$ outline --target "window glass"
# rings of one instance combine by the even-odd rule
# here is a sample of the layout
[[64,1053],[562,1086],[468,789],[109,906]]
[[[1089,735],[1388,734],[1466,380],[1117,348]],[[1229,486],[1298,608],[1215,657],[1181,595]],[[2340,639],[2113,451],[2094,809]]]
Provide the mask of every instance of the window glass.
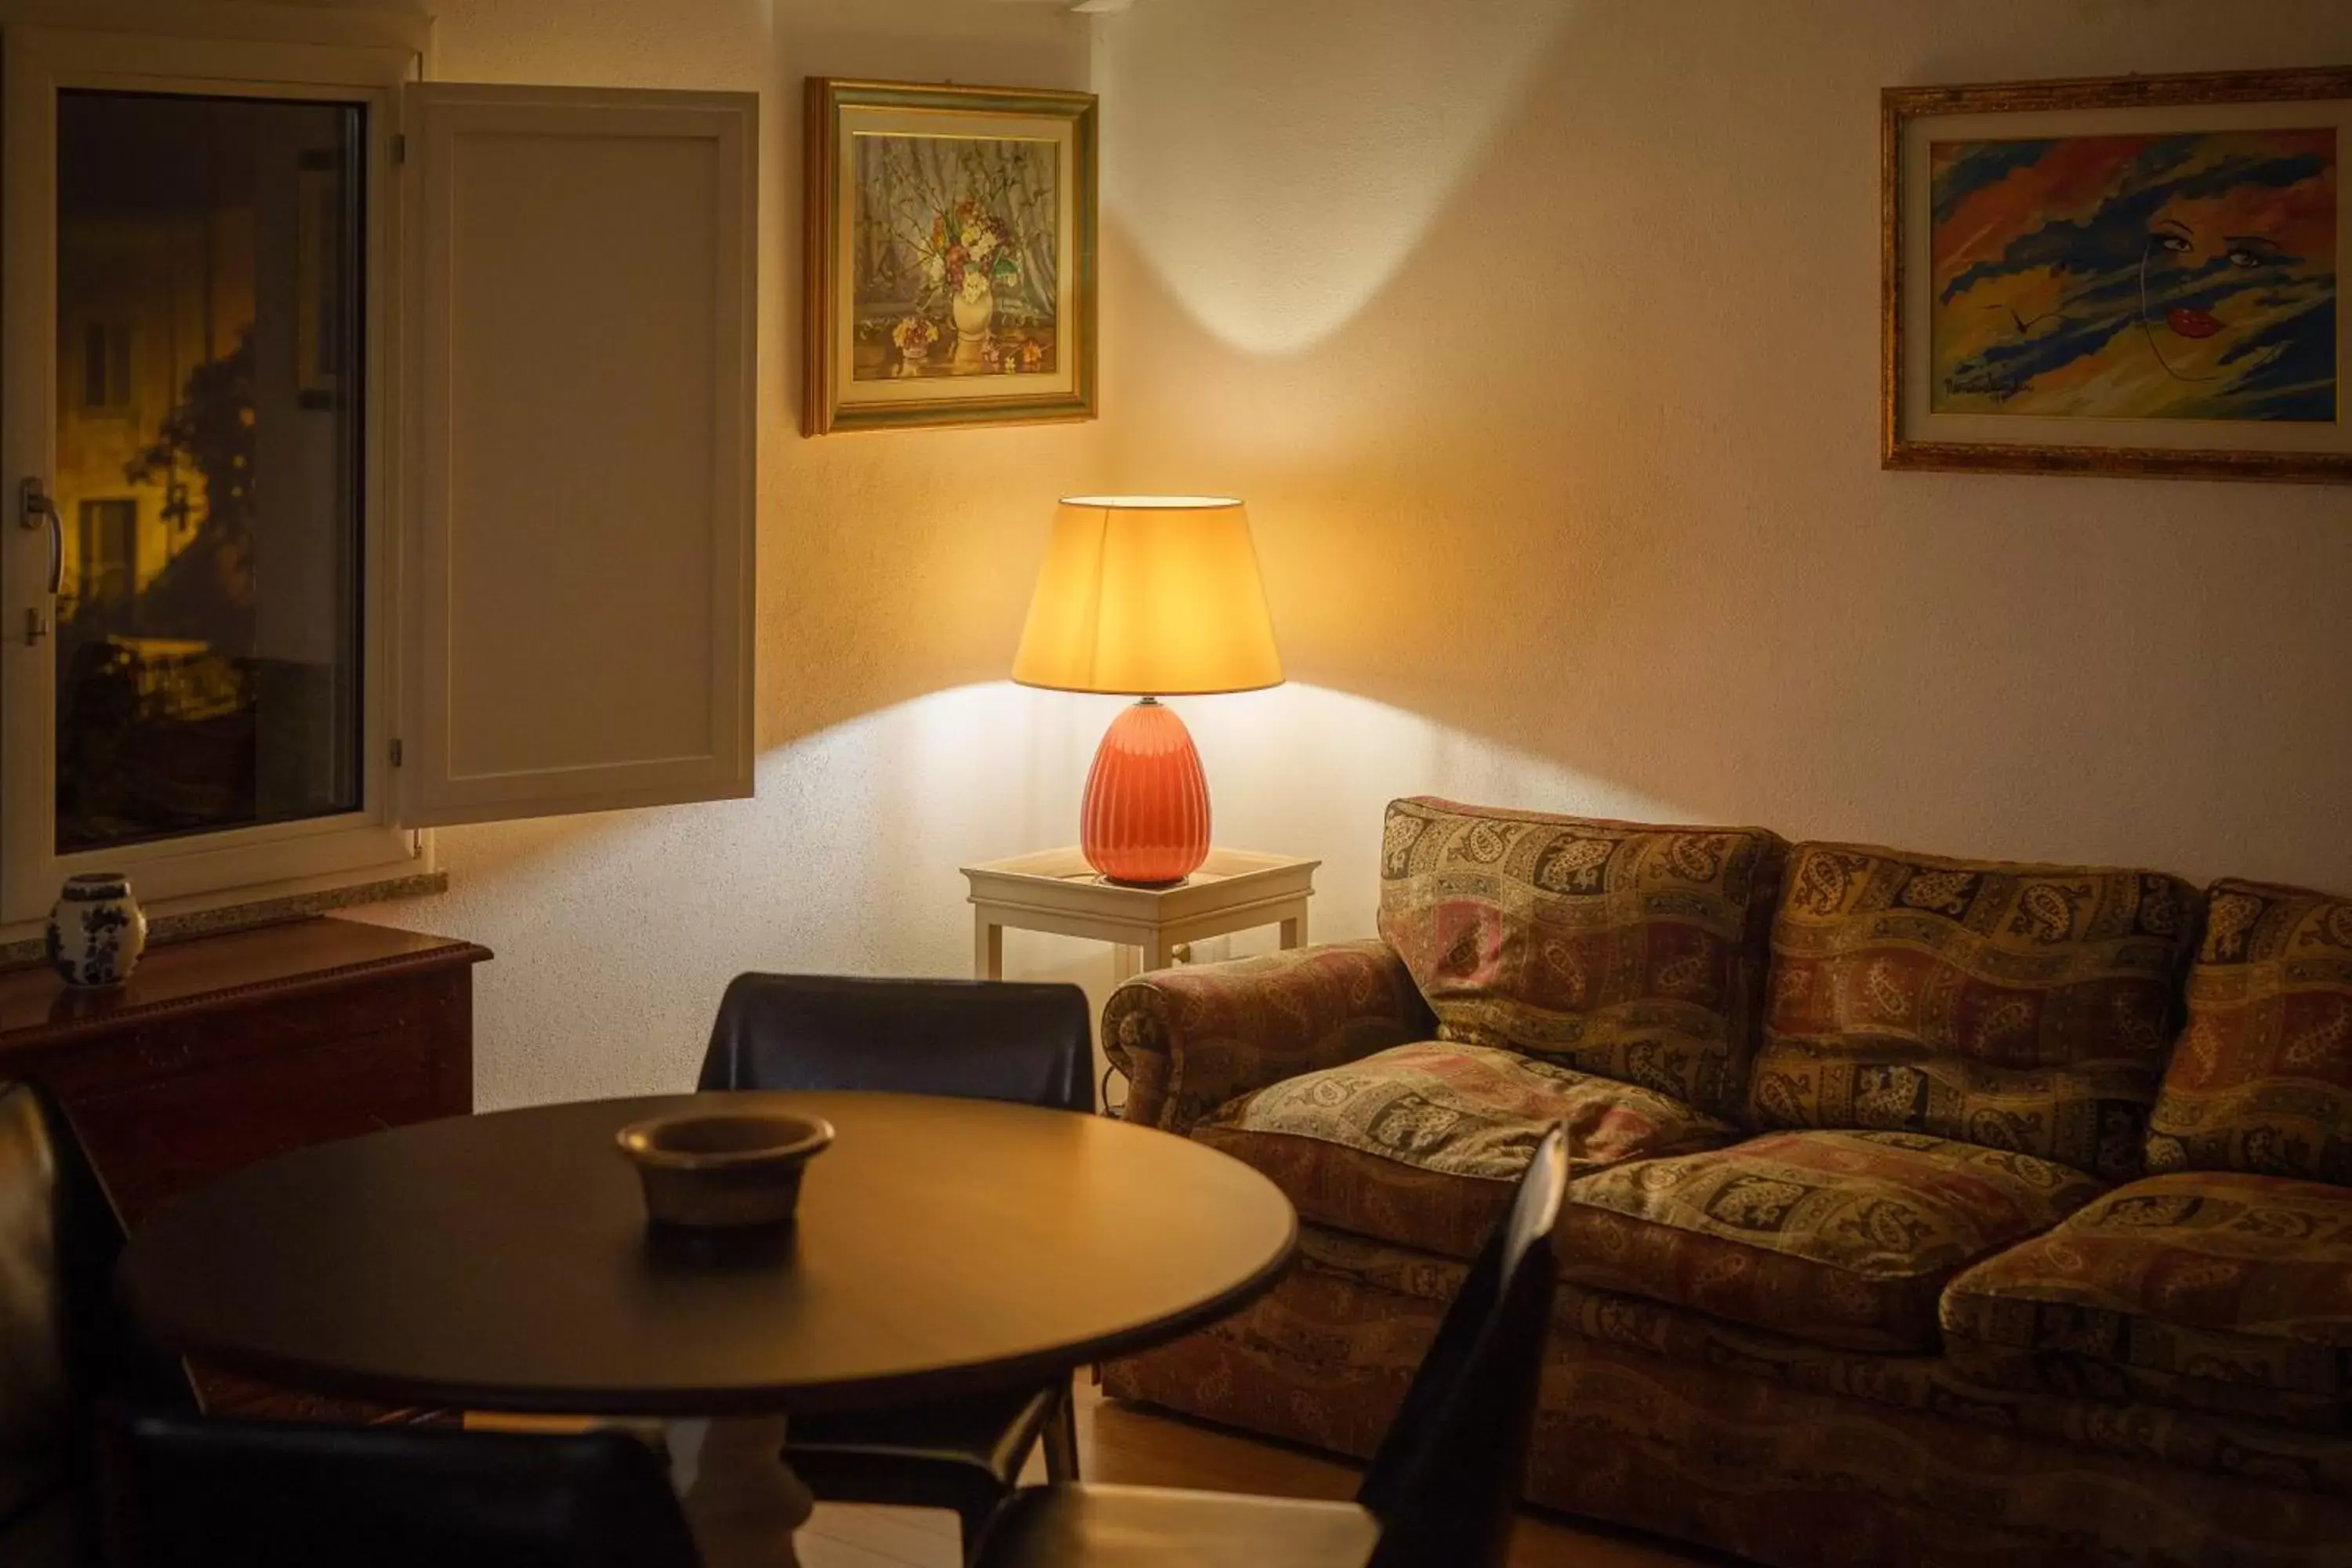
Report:
[[362,363],[363,110],[358,105],[67,90],[58,104],[57,494],[64,560],[56,626],[56,850],[61,854],[352,811],[362,805]]

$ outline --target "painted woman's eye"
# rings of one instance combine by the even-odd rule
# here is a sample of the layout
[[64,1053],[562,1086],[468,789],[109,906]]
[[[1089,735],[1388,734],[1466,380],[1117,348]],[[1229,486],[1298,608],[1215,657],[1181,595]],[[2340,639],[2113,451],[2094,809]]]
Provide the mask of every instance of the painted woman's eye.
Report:
[[2151,233],[2148,237],[2154,246],[2176,253],[2188,252],[2192,247],[2188,237],[2178,234],[2158,230]]
[[2240,246],[2232,247],[2227,254],[2227,260],[2231,266],[2244,268],[2259,267],[2273,258],[2269,254],[2251,247]]

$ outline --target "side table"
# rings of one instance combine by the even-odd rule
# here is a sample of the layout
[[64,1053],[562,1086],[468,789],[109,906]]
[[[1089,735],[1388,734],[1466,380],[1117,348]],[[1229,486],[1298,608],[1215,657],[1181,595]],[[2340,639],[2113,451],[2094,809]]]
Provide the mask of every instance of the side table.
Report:
[[1003,930],[1009,927],[1103,941],[1114,944],[1119,977],[1168,966],[1177,944],[1264,925],[1279,925],[1281,948],[1296,948],[1307,943],[1307,907],[1319,861],[1237,850],[1212,849],[1202,867],[1181,883],[1164,888],[1130,887],[1109,882],[1094,871],[1077,847],[1067,847],[963,867],[974,911],[974,973],[979,979],[1003,978]]

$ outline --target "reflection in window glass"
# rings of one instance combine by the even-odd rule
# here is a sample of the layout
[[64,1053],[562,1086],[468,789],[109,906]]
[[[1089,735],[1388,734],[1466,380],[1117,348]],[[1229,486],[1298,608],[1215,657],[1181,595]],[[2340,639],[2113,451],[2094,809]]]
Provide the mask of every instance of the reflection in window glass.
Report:
[[79,569],[79,597],[86,604],[124,605],[132,592],[139,502],[134,499],[81,500],[78,508],[79,526],[74,556]]
[[57,616],[57,851],[60,854],[352,811],[361,806],[361,179],[363,110],[349,105],[68,90],[58,108],[58,496],[65,562]]
[[102,412],[116,412],[127,407],[132,359],[128,323],[90,321],[83,330],[81,346],[82,358],[81,395],[85,409]]

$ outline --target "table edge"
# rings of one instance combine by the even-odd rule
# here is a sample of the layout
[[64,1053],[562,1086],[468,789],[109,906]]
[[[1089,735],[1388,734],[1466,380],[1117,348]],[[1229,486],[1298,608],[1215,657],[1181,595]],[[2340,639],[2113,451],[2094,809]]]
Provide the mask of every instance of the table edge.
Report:
[[[559,1393],[383,1377],[276,1355],[197,1334],[152,1333],[153,1340],[173,1353],[308,1393],[407,1406],[492,1410],[533,1415],[602,1415],[682,1418],[741,1415],[826,1414],[883,1408],[1026,1387],[1066,1376],[1087,1365],[1167,1343],[1227,1318],[1265,1296],[1292,1269],[1300,1255],[1295,1206],[1284,1246],[1265,1266],[1220,1294],[1178,1314],[1006,1360],[965,1363],[877,1377],[695,1392],[568,1388]],[[142,1329],[156,1320],[138,1305],[135,1283],[126,1277],[123,1286]]]
[[1295,1203],[1262,1173],[1243,1165],[1282,1203],[1287,1221],[1281,1243],[1258,1268],[1217,1293],[1176,1312],[1005,1359],[953,1363],[879,1376],[693,1391],[568,1387],[559,1392],[381,1375],[268,1351],[179,1328],[147,1300],[127,1245],[114,1266],[115,1286],[140,1332],[167,1352],[309,1393],[409,1406],[486,1409],[524,1414],[692,1417],[704,1415],[822,1414],[880,1408],[1030,1386],[1068,1374],[1078,1368],[1174,1341],[1238,1312],[1273,1289],[1299,1259],[1300,1220]]

